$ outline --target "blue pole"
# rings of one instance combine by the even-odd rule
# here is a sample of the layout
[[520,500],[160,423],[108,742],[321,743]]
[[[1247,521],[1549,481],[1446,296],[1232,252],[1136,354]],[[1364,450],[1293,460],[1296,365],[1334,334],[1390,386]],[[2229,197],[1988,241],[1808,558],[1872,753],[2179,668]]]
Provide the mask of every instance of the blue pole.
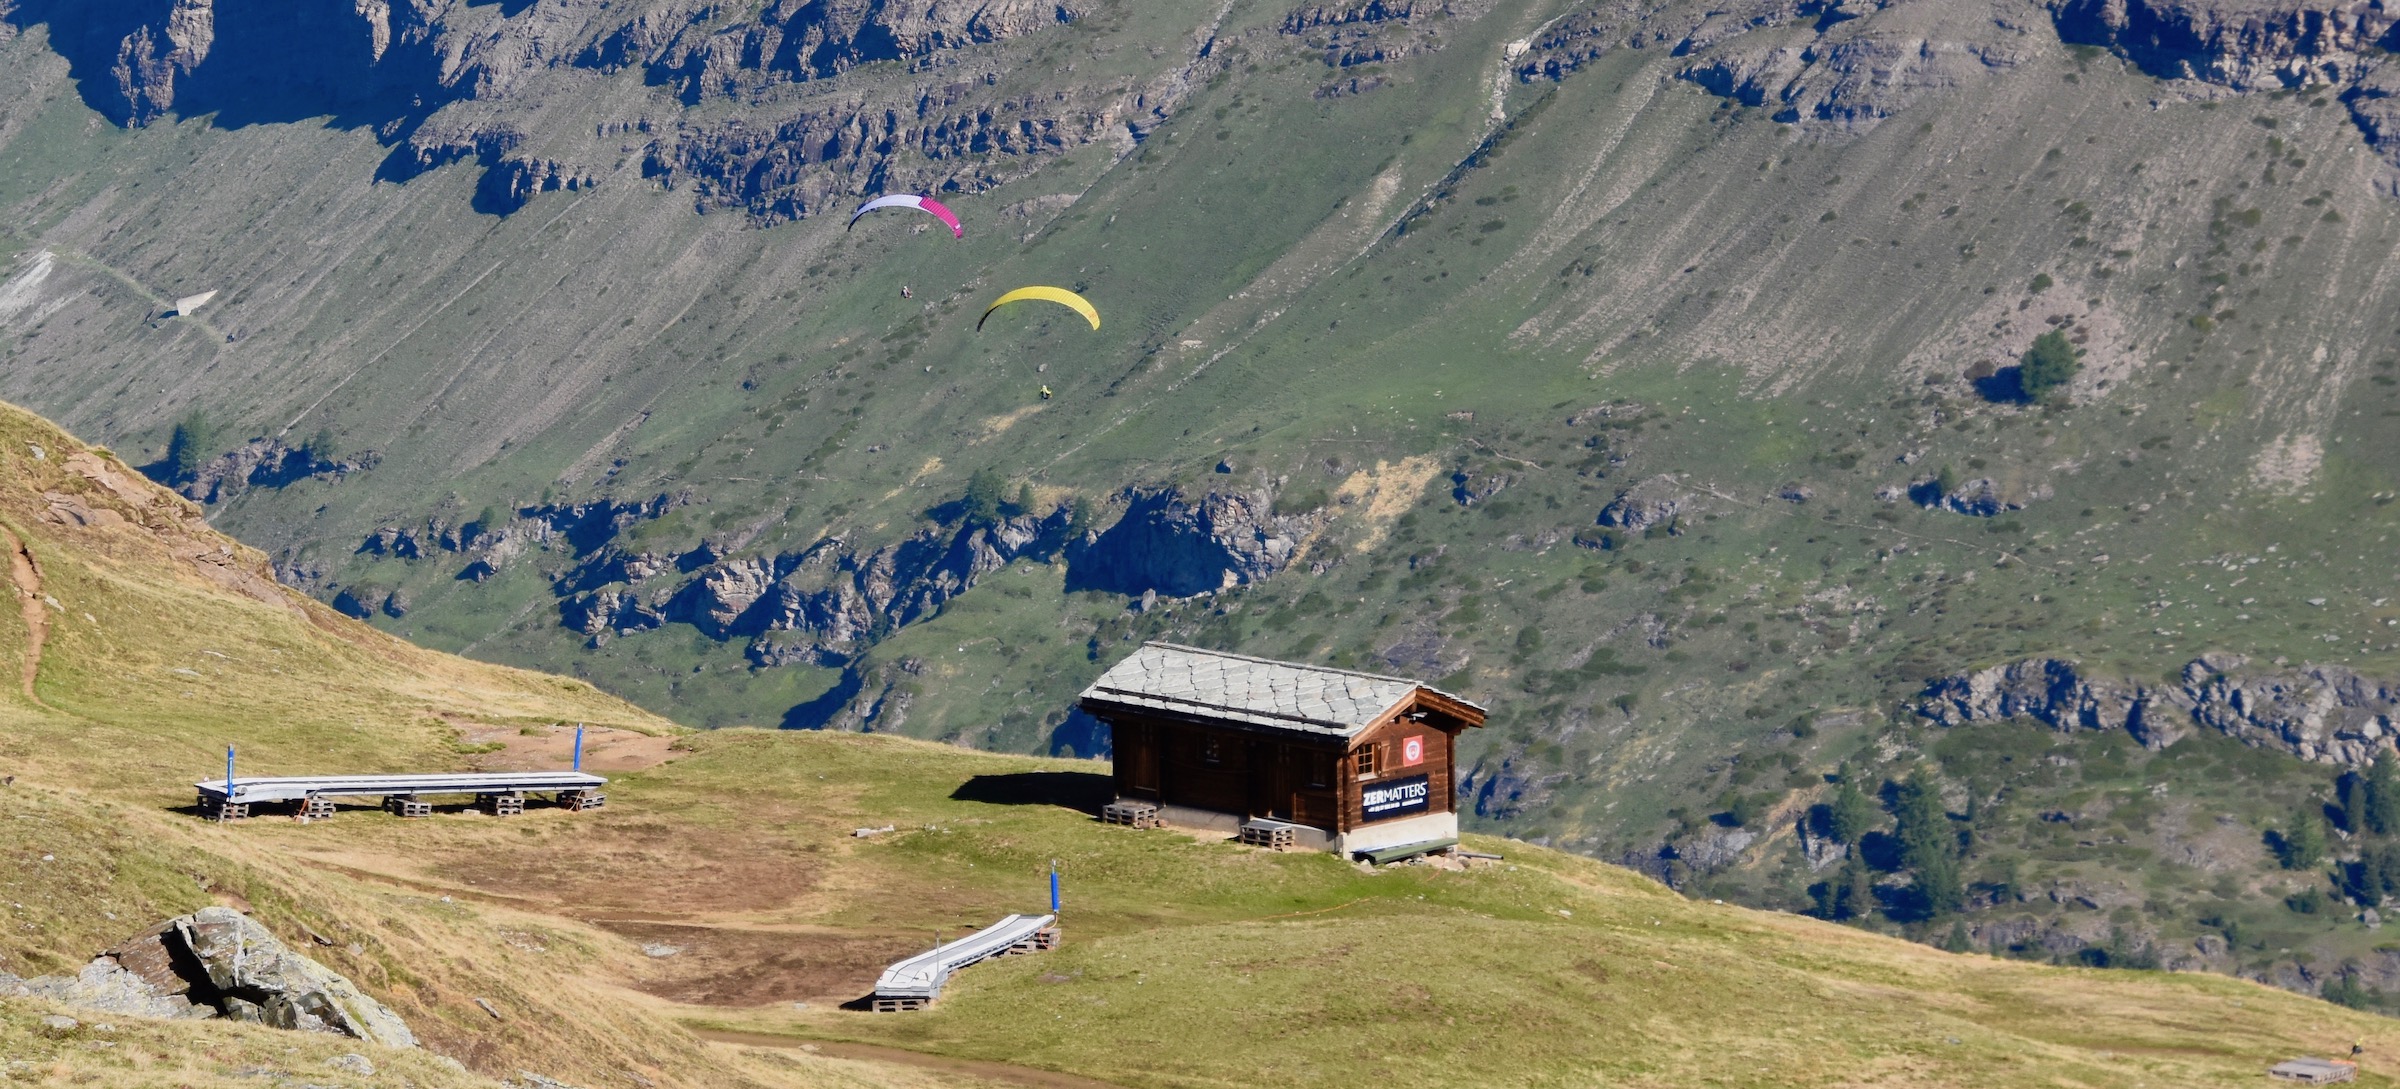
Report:
[[574,744],[572,770],[580,771],[584,734],[584,725],[580,722],[576,729]]
[[1050,893],[1050,906],[1052,915],[1059,914],[1061,907],[1060,885],[1059,876],[1054,865],[1049,875]]
[[235,772],[235,748],[229,745],[227,753],[224,801],[220,808],[220,823],[226,819],[233,799]]

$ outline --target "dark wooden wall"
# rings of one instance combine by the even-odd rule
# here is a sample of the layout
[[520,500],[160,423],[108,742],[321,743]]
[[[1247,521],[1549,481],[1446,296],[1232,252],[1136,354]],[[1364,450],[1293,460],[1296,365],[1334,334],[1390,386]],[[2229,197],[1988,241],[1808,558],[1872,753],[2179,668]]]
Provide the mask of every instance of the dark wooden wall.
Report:
[[1340,790],[1344,765],[1340,740],[1277,736],[1256,731],[1212,726],[1112,710],[1092,712],[1111,724],[1114,774],[1118,795],[1251,817],[1266,816],[1335,831],[1341,807]]
[[[1369,728],[1354,739],[1343,770],[1342,831],[1364,825],[1363,790],[1368,784],[1426,774],[1430,791],[1426,814],[1449,812],[1454,809],[1454,778],[1456,733],[1430,723],[1412,722],[1402,715]],[[1412,736],[1424,737],[1424,762],[1413,767],[1402,764],[1404,739]],[[1364,777],[1358,773],[1360,754],[1370,748],[1374,753],[1374,772]]]

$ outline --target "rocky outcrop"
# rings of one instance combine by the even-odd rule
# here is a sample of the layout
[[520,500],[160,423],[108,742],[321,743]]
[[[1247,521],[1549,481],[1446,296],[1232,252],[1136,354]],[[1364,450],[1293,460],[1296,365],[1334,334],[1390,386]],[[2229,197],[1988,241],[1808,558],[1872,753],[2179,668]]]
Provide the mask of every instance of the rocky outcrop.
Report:
[[871,116],[844,102],[823,105],[764,123],[744,120],[680,122],[647,148],[641,172],[664,187],[688,192],[699,210],[738,209],[763,222],[801,218],[852,197],[850,180],[905,152],[928,168],[910,187],[943,192],[980,192],[1030,172],[1037,156],[1061,154],[1121,132],[1127,105],[1037,95],[994,101],[974,83],[959,83],[919,96],[905,114],[888,109]]
[[2198,80],[2244,91],[2352,82],[2367,68],[2371,57],[2400,45],[2393,37],[2396,13],[2386,4],[2348,0],[2281,0],[2271,3],[2228,3],[2221,0],[2059,0],[2051,8],[2060,38],[2070,42],[2108,47],[2156,78]]
[[[622,556],[606,549],[560,580],[562,624],[597,639],[683,622],[718,640],[753,639],[750,657],[760,667],[803,662],[833,664],[848,658],[878,634],[934,614],[986,575],[1020,558],[1046,558],[1060,547],[1070,515],[1063,506],[1043,516],[1019,515],[995,523],[930,526],[883,548],[862,552],[840,537],[825,539],[797,553],[723,558],[707,545],[673,561],[648,553]],[[661,588],[643,587],[671,570],[690,572],[689,580]]]
[[2028,488],[2004,485],[1990,478],[1980,478],[1954,483],[1946,489],[1938,478],[1927,477],[1912,483],[1907,493],[1911,499],[1926,509],[1944,510],[1970,516],[1987,518],[2022,509],[2030,502],[2048,498],[2051,493],[2047,485]]
[[[338,481],[351,474],[374,468],[382,458],[372,450],[341,458],[314,446],[293,447],[276,438],[253,438],[236,449],[203,463],[188,478],[159,480],[187,498],[210,504],[226,502],[252,487],[281,488],[306,479]],[[145,470],[156,477],[165,467],[155,466]]]
[[1731,46],[1681,70],[1677,75],[1743,105],[1768,109],[1773,119],[1784,123],[1811,121],[1846,130],[1864,130],[1930,91],[1954,87],[1976,69],[2011,67],[2021,59],[2013,51],[1988,44],[1930,39],[1890,19],[1872,17],[1846,30],[1795,43]]
[[2087,679],[2078,663],[2061,659],[2031,659],[1936,680],[1926,689],[1917,713],[1945,726],[2030,716],[2058,729],[2130,729],[2140,733],[2148,726],[2141,720],[2150,695],[2140,687]]
[[1615,49],[1669,48],[1673,55],[1694,57],[1677,75],[1733,102],[1769,111],[1774,120],[1839,132],[1862,132],[1930,92],[1957,87],[1983,72],[2022,64],[2024,55],[2015,35],[1985,9],[1924,3],[1865,5],[1819,3],[1806,0],[1747,0],[1737,3],[1678,8],[1605,5],[1552,21],[1514,62],[1519,79],[1562,79]]
[[643,65],[654,81],[681,85],[687,98],[780,80],[801,81],[828,78],[859,65],[887,61],[907,61],[966,46],[1017,37],[1073,21],[1090,9],[1089,0],[974,0],[964,3],[925,3],[920,0],[772,0],[756,18],[723,26],[714,7],[691,5],[683,25],[670,37],[662,37],[649,19],[638,20],[611,35],[587,53],[587,62],[604,66]]
[[[1441,4],[1422,0],[1365,0],[1361,2],[1307,5],[1290,12],[1277,29],[1283,34],[1297,38],[1328,67],[1337,71],[1372,64],[1392,64],[1410,57],[1439,51],[1446,43],[1441,30],[1457,19],[1470,19],[1490,11],[1490,0],[1450,0]],[[1371,90],[1385,82],[1378,77],[1367,80],[1348,80],[1318,89],[1316,97],[1323,98]]]
[[1323,513],[1275,516],[1271,498],[1266,492],[1210,492],[1193,499],[1174,489],[1128,490],[1125,516],[1104,532],[1092,533],[1069,549],[1068,589],[1093,590],[1137,596],[1153,591],[1162,596],[1189,597],[1261,581],[1294,561],[1301,543],[1319,526]]
[[2400,45],[2400,10],[2376,0],[2273,0],[2267,3],[2232,3],[2225,0],[2054,0],[2051,9],[2058,34],[2067,42],[2107,47],[2149,74],[2162,79],[2195,81],[2245,92],[2316,87],[2333,89],[2347,105],[2362,136],[2394,169],[2382,182],[2387,190],[2400,195],[2400,108],[2392,101],[2400,92],[2400,76],[2387,59]]
[[334,1033],[390,1047],[416,1047],[415,1035],[394,1012],[359,990],[350,980],[288,947],[258,923],[228,908],[213,907],[169,920],[104,952],[73,977],[43,977],[24,981],[0,974],[0,993],[35,997],[107,1012],[165,1018],[227,1018],[287,1029]]
[[379,613],[396,619],[405,615],[409,607],[408,597],[400,591],[361,586],[352,586],[339,589],[329,603],[337,610],[355,619],[367,619]]
[[1597,520],[1600,526],[1619,528],[1632,532],[1644,532],[1656,526],[1672,533],[1680,533],[1680,519],[1697,511],[1697,495],[1683,486],[1675,476],[1662,474],[1642,481],[1622,491],[1600,511]]
[[1555,793],[1557,785],[1570,777],[1563,771],[1537,770],[1521,751],[1507,756],[1489,755],[1480,760],[1460,779],[1458,788],[1461,801],[1469,803],[1478,816],[1494,820],[1508,820],[1543,808]]
[[438,20],[453,5],[445,0],[417,0],[278,8],[219,0],[24,0],[5,13],[24,24],[48,23],[53,44],[75,67],[90,104],[121,124],[140,126],[171,113],[193,115],[230,109],[244,113],[285,108],[312,110],[299,116],[321,116],[349,106],[376,102],[421,79],[430,85],[441,69],[431,47]]
[[560,606],[563,626],[596,638],[610,633],[627,634],[662,627],[667,619],[660,605],[645,602],[637,593],[624,590],[603,590],[566,599]]
[[2063,659],[2033,659],[1938,679],[1929,685],[1916,708],[1919,715],[1947,727],[2027,716],[2059,729],[2125,729],[2149,749],[2163,748],[2199,729],[2211,729],[2254,747],[2275,749],[2315,763],[2364,765],[2395,744],[2395,715],[2400,713],[2400,685],[2375,681],[2342,666],[2259,667],[2239,655],[2209,654],[2187,663],[2177,684],[2151,686],[2124,680],[2089,676],[2078,663]]
[[413,529],[386,526],[363,540],[357,553],[402,558],[419,558],[428,554],[428,547],[469,555],[495,572],[527,553],[547,548],[559,549],[579,558],[592,557],[574,575],[592,586],[619,579],[594,577],[592,571],[624,571],[669,562],[649,555],[624,556],[611,548],[624,533],[641,522],[657,519],[693,501],[688,494],[659,495],[646,500],[601,499],[579,504],[546,504],[485,513],[472,521],[456,522],[440,516],[427,519],[422,535]]
[[1744,854],[1758,839],[1757,833],[1743,828],[1732,828],[1710,825],[1696,835],[1677,842],[1673,847],[1673,856],[1701,873],[1715,873],[1740,863]]
[[2312,761],[2360,765],[2393,746],[2396,709],[2400,711],[2400,685],[2371,680],[2346,667],[2317,665],[2262,669],[2238,655],[2207,655],[2186,666],[2180,691],[2189,698],[2193,721],[2255,746],[2285,749]]
[[[1146,82],[1114,74],[1064,82],[1047,73],[1040,93],[993,89],[1014,62],[986,48],[1072,23],[1091,7],[1087,0],[772,0],[735,13],[707,0],[662,0],[637,6],[585,0],[493,5],[466,0],[388,0],[282,9],[224,0],[12,0],[0,12],[9,27],[46,24],[93,108],[134,128],[171,116],[288,121],[332,116],[373,131],[391,150],[377,177],[399,182],[455,162],[482,166],[473,204],[486,213],[508,215],[544,192],[585,190],[632,159],[652,179],[693,192],[698,208],[738,207],[766,220],[804,216],[837,191],[847,197],[863,187],[953,191],[986,189],[1031,168],[1013,160],[1104,139],[1127,151],[1191,89],[1190,71],[1167,71]],[[677,121],[669,132],[634,110],[589,124],[587,140],[562,139],[553,107],[591,97],[594,77],[624,70],[688,105],[714,100],[737,107],[705,123]],[[988,56],[975,70],[925,85],[878,85],[793,109],[778,87],[833,78],[859,66],[892,61],[929,71],[981,47]]]
[[1571,427],[1592,426],[1604,428],[1620,428],[1637,425],[1648,413],[1648,407],[1640,402],[1620,400],[1579,410],[1565,418],[1565,423]]
[[365,538],[357,549],[357,553],[403,559],[416,559],[424,556],[424,549],[413,531],[402,527],[384,526]]
[[1460,469],[1452,474],[1452,499],[1462,506],[1473,506],[1491,498],[1515,481],[1512,474],[1483,470]]
[[1420,8],[1432,9],[1447,6],[1408,0],[1364,0],[1359,2],[1303,5],[1288,14],[1278,29],[1287,34],[1297,34],[1321,28],[1408,20],[1415,16]]

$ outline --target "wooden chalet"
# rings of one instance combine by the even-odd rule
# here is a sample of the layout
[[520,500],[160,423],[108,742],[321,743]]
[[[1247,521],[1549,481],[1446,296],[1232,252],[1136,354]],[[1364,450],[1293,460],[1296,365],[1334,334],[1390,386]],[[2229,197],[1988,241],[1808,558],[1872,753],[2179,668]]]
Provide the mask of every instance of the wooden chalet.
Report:
[[1456,840],[1455,753],[1458,733],[1484,724],[1487,709],[1416,681],[1152,642],[1106,672],[1080,698],[1081,709],[1112,727],[1117,810],[1151,811],[1165,823],[1239,832],[1245,840],[1358,854]]

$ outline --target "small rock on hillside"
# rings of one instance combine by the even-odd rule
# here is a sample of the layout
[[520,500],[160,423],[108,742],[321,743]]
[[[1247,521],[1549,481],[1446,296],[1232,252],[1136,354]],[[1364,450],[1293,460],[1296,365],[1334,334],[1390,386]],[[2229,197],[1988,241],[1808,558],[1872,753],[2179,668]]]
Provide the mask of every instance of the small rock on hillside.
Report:
[[1599,525],[1641,532],[1656,526],[1666,527],[1670,532],[1680,532],[1679,521],[1683,516],[1697,511],[1696,496],[1671,475],[1659,475],[1640,482],[1622,492],[1598,514]]

